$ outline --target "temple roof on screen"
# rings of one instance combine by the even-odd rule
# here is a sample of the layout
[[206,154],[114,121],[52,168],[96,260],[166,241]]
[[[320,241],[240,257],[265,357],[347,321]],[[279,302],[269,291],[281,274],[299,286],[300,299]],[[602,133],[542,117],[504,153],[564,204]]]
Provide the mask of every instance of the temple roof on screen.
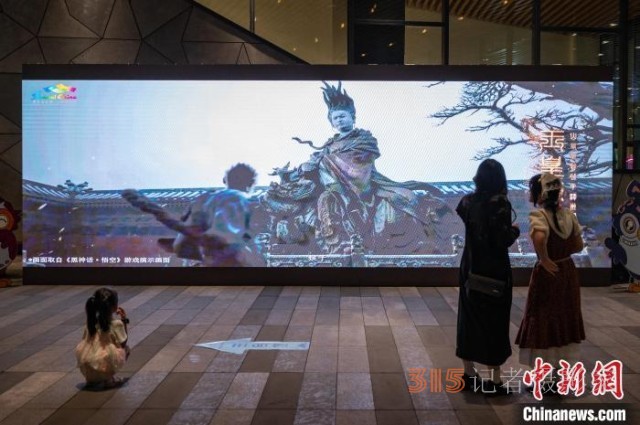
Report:
[[[73,194],[58,187],[23,179],[23,196],[39,199],[66,202],[80,201],[86,203],[121,200],[121,190],[94,190],[83,193]],[[142,194],[155,201],[189,202],[205,192],[221,188],[167,188],[165,189],[139,189]],[[610,176],[603,178],[578,179],[578,190],[593,193],[611,193],[612,183]],[[459,196],[473,192],[475,185],[471,180],[461,182],[435,182],[431,183],[443,193],[450,196]],[[508,182],[508,188],[510,192],[526,191],[528,189],[527,182],[522,180],[513,180]],[[257,188],[264,190],[265,188]]]

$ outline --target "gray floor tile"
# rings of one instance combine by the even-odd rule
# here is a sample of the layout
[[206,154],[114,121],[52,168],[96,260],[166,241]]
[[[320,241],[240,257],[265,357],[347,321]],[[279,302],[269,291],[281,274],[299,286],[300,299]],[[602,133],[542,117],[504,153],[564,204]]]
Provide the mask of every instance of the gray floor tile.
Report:
[[[530,394],[521,393],[505,398],[488,398],[480,394],[447,392],[429,387],[417,394],[408,393],[408,368],[421,366],[428,371],[462,367],[455,355],[457,288],[374,287],[185,287],[123,286],[118,289],[132,320],[129,336],[133,354],[119,375],[130,378],[123,387],[104,391],[84,391],[84,379],[75,367],[72,351],[83,325],[82,305],[95,287],[12,287],[0,301],[0,368],[0,423],[4,424],[188,424],[238,425],[263,424],[363,425],[368,424],[511,424],[518,420],[522,403],[536,403]],[[615,293],[599,288],[582,288],[588,340],[580,345],[581,359],[589,373],[597,359],[603,362],[614,359],[623,360],[625,400],[631,410],[640,412],[640,363],[635,356],[640,340],[640,309],[627,300],[628,294]],[[245,338],[266,341],[310,341],[309,351],[251,351],[236,355],[192,346],[196,343]],[[559,400],[560,405],[621,404],[610,395],[596,396],[589,394]],[[526,300],[527,289],[515,287],[510,332],[514,338]],[[503,369],[522,370],[516,348]],[[74,310],[75,314],[60,313],[61,309]]]

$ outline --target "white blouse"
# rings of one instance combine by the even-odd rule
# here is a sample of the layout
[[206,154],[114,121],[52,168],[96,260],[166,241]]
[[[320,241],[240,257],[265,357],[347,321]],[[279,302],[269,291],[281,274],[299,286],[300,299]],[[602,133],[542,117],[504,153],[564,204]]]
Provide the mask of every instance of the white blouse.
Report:
[[550,228],[563,239],[566,239],[573,234],[580,234],[581,230],[580,225],[575,214],[566,209],[559,209],[556,213],[559,225],[560,225],[561,229],[556,228],[553,217],[553,213],[544,209],[533,210],[529,215],[530,227],[530,232],[531,237],[535,231],[540,231],[544,233],[546,238],[548,238]]

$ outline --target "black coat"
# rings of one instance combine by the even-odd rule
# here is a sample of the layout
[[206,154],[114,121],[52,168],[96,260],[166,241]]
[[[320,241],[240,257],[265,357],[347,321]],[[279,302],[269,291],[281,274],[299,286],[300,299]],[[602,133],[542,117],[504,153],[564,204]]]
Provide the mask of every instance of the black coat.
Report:
[[[506,196],[498,195],[488,199],[482,197],[477,194],[471,194],[462,198],[456,210],[464,222],[466,231],[465,246],[461,262],[459,278],[460,290],[458,311],[456,355],[462,359],[477,362],[484,365],[497,366],[503,364],[511,354],[509,334],[510,312],[512,300],[512,275],[508,253],[508,249],[519,236],[519,229],[511,225],[511,205]],[[470,297],[464,285],[470,270],[476,274],[506,281],[507,286],[501,299],[493,299],[489,297]]]

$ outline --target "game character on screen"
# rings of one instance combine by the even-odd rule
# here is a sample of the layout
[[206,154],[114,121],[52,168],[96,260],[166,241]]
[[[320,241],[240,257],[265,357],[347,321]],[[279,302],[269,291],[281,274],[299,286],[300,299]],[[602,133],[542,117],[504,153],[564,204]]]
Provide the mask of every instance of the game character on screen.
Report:
[[[515,342],[520,347],[520,363],[534,366],[536,358],[540,358],[553,366],[556,373],[560,368],[560,359],[574,363],[579,357],[579,343],[586,338],[581,309],[580,287],[577,270],[571,255],[581,251],[584,245],[581,235],[581,227],[575,214],[560,205],[560,195],[563,187],[560,178],[550,173],[534,175],[530,180],[530,200],[534,206],[541,206],[529,215],[531,237],[538,259],[532,271],[524,314]],[[546,388],[551,393],[555,393],[553,382]]]
[[228,170],[223,180],[227,187],[226,189],[207,192],[201,195],[192,202],[186,214],[180,218],[175,217],[163,207],[155,203],[136,190],[126,189],[121,194],[123,198],[141,211],[152,214],[159,222],[179,233],[176,238],[162,238],[157,241],[164,249],[176,254],[180,258],[198,261],[200,265],[211,267],[226,266],[264,266],[265,262],[252,238],[250,228],[254,201],[248,196],[256,180],[255,169],[242,163],[235,165]]
[[[356,113],[354,102],[340,84],[336,87],[324,82],[323,97],[328,109],[327,118],[337,133],[321,146],[317,147],[311,142],[293,138],[299,142],[307,144],[316,150],[308,161],[293,169],[281,177],[284,186],[290,188],[303,183],[308,186],[307,197],[314,200],[310,210],[303,212],[294,221],[315,229],[317,243],[325,252],[340,253],[355,235],[362,240],[366,251],[391,254],[431,253],[435,246],[434,239],[436,235],[434,225],[438,217],[449,210],[445,203],[432,195],[439,192],[432,185],[413,181],[401,183],[390,180],[376,170],[375,161],[380,155],[377,139],[369,131],[355,127]],[[419,198],[416,194],[415,190],[421,190],[426,194]],[[280,188],[272,185],[272,192]]]
[[76,345],[75,352],[78,367],[85,378],[87,387],[92,388],[96,387],[111,388],[120,386],[126,381],[115,374],[122,368],[130,354],[130,350],[127,344],[128,336],[127,325],[129,321],[123,308],[118,306],[118,295],[116,291],[108,288],[100,288],[88,299],[85,306],[86,316],[86,324],[81,341]]
[[183,218],[185,225],[199,234],[199,238],[194,238],[185,233],[179,233],[173,244],[173,250],[179,257],[190,258],[196,250],[204,266],[264,266],[264,261],[257,251],[251,233],[252,201],[249,196],[257,177],[254,169],[246,164],[240,163],[231,167],[227,172],[223,180],[227,188],[203,194],[194,200]]

